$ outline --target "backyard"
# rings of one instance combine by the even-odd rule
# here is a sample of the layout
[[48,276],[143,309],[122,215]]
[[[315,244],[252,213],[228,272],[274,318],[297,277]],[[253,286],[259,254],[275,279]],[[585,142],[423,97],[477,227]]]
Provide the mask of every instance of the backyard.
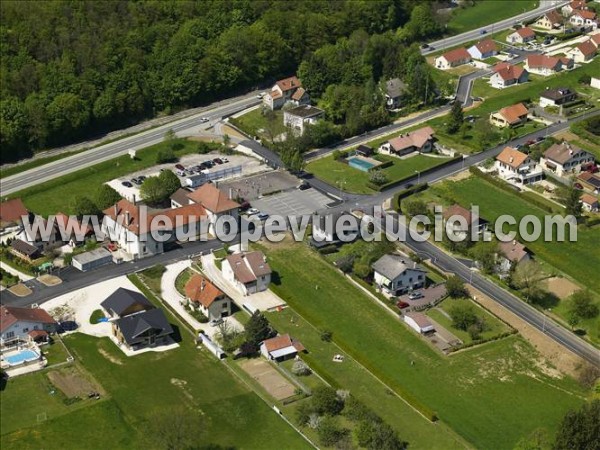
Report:
[[[555,429],[565,411],[582,403],[580,390],[573,380],[554,373],[527,342],[516,336],[490,343],[450,357],[445,357],[435,351],[416,335],[351,284],[326,261],[303,244],[281,244],[266,251],[272,268],[277,272],[272,288],[300,315],[320,330],[328,329],[332,332],[333,340],[344,352],[374,373],[394,391],[435,411],[440,418],[474,446],[480,448],[512,448],[518,439],[540,427]],[[310,348],[310,337],[299,328],[293,333]],[[287,329],[293,325],[284,326],[287,320],[282,320],[279,324]]]
[[[345,191],[354,193],[369,194],[375,192],[368,185],[370,176],[370,172],[365,172],[350,166],[334,159],[333,154],[311,162],[306,166],[306,170],[312,173],[318,178]],[[389,182],[415,176],[417,171],[423,171],[437,166],[449,160],[447,157],[427,156],[417,154],[405,159],[401,159],[396,157],[384,155],[377,155],[376,159],[384,162],[389,161],[393,161],[392,165],[381,170],[386,176]]]
[[448,23],[447,27],[449,34],[453,35],[467,31],[529,11],[535,9],[539,4],[538,0],[517,1],[513,0],[508,1],[502,0],[479,0],[472,6],[459,7],[454,10]]
[[270,141],[277,136],[286,132],[286,128],[283,123],[283,110],[270,111],[266,114],[263,113],[263,108],[260,106],[247,113],[232,120],[232,123],[251,136],[257,136]]

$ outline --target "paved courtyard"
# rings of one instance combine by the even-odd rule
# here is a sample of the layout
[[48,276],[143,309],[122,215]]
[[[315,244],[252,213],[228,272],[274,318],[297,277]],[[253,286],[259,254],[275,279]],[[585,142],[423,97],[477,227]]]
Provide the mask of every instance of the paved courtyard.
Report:
[[221,182],[220,187],[227,192],[230,188],[235,196],[243,198],[248,201],[252,201],[262,196],[277,192],[289,190],[295,188],[299,183],[298,179],[284,171],[272,171],[258,174],[242,178],[229,180]]
[[270,215],[291,216],[309,215],[324,209],[329,204],[335,201],[313,188],[305,190],[293,190],[258,199],[252,202],[252,206]]

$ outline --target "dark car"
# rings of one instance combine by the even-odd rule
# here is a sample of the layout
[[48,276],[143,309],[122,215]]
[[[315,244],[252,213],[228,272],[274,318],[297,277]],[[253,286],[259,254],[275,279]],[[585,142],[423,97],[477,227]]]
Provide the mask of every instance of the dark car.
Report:
[[131,182],[127,181],[123,181],[121,184],[125,187],[131,188],[132,186],[133,188],[133,184]]
[[249,209],[251,205],[248,201],[245,201],[240,204],[240,209],[241,211],[245,211]]
[[480,34],[483,35],[487,33],[487,30],[483,29],[481,31],[480,29]]
[[211,168],[216,164],[212,162],[214,161],[208,160],[201,163],[204,164],[207,168]]
[[143,175],[142,175],[138,177],[138,180],[143,183],[144,179],[145,181],[147,177]]
[[429,48],[429,44],[425,43],[420,46],[422,47],[420,48],[425,49]]
[[536,142],[539,142],[537,143],[544,141],[545,139],[544,137],[540,136],[536,138]]
[[310,188],[311,186],[310,184],[306,182],[302,182],[298,187],[299,190],[306,190]]
[[181,171],[185,171],[185,167],[184,166],[180,164],[176,164],[175,167],[176,169]]
[[212,161],[212,162],[220,165],[224,163],[223,162],[220,158],[214,158]]
[[408,307],[410,306],[407,302],[401,301],[399,301],[396,305],[399,309],[403,309]]

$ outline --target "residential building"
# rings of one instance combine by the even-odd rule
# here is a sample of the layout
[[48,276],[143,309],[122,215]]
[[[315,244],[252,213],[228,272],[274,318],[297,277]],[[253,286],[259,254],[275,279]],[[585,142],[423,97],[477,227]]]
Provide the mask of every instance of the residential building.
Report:
[[245,295],[249,295],[255,293],[267,290],[271,280],[271,269],[264,254],[258,251],[247,253],[243,253],[228,255],[222,263],[222,272],[226,280],[230,282],[241,292]]
[[57,235],[57,239],[72,246],[81,245],[88,239],[93,237],[93,228],[88,224],[85,226],[78,220],[76,216],[68,216],[61,212],[60,212],[55,215],[55,224]]
[[494,56],[498,54],[498,48],[495,42],[491,39],[485,39],[472,46],[468,50],[469,55],[470,53],[471,58],[481,60],[489,58]]
[[459,66],[470,62],[472,58],[470,53],[464,48],[458,48],[443,54],[435,59],[435,66],[436,68],[444,70]]
[[541,95],[540,93],[539,104],[540,107],[556,106],[560,106],[571,102],[577,99],[577,92],[574,91],[568,88],[562,87],[563,88],[550,89],[546,89]]
[[532,29],[528,27],[523,27],[510,34],[506,37],[506,41],[510,44],[525,44],[535,39],[536,35]]
[[498,242],[498,248],[499,252],[497,256],[498,270],[501,272],[506,273],[510,271],[512,267],[531,259],[531,257],[525,246],[516,240],[508,242]]
[[476,216],[469,210],[457,204],[454,204],[446,209],[443,214],[443,217],[445,224],[451,219],[455,220],[451,227],[453,232],[457,234],[464,232],[460,223],[460,218],[464,219],[464,222],[469,230],[475,227],[477,234],[481,234],[487,230],[489,222],[483,218]]
[[578,44],[566,53],[571,58],[576,62],[581,63],[591,61],[595,56],[597,51],[596,47],[590,39]]
[[579,174],[577,177],[576,181],[580,184],[582,188],[595,194],[600,193],[600,177],[596,174],[587,171]]
[[[239,216],[239,211],[240,205],[232,199],[232,190],[227,194],[222,191],[214,183],[205,183],[197,189],[187,194],[188,200],[191,204],[201,205],[206,212],[209,224],[210,224],[209,231],[213,232],[219,218],[226,216],[234,219],[237,223]],[[226,229],[228,225],[225,221],[224,225]],[[174,207],[173,197],[171,197],[172,203]]]
[[372,264],[372,268],[374,272],[374,282],[377,287],[389,295],[394,296],[400,295],[413,290],[425,287],[427,271],[420,266],[403,256],[395,254],[386,254]]
[[0,306],[0,307],[0,347],[10,347],[33,340],[37,342],[47,342],[49,339],[49,334],[57,331],[57,323],[44,309],[38,308],[26,308],[7,306]]
[[287,102],[292,102],[299,105],[310,103],[310,99],[305,90],[304,90],[300,81],[295,75],[294,76],[277,81],[269,93],[265,94],[263,98],[263,104],[270,109],[273,110],[282,108]]
[[562,7],[561,11],[564,17],[568,17],[572,14],[577,10],[583,10],[587,8],[586,1],[587,0],[573,0],[568,4]]
[[111,319],[112,335],[119,345],[123,345],[130,350],[134,351],[168,344],[172,342],[171,337],[173,330],[162,310],[157,308],[140,293],[123,288],[119,288],[99,305],[107,312]]
[[210,320],[214,320],[231,315],[231,300],[219,289],[204,276],[197,274],[193,274],[186,284],[184,289],[188,305],[192,308],[201,312]]
[[363,144],[361,144],[355,149],[354,154],[359,156],[368,157],[372,156],[374,152],[373,148]]
[[550,30],[561,27],[564,20],[562,16],[557,10],[552,10],[545,13],[544,15],[537,19],[533,25],[535,27]]
[[435,328],[428,318],[422,313],[413,312],[404,314],[403,318],[405,323],[418,333],[422,334],[426,334],[435,332]]
[[588,212],[598,212],[600,209],[599,201],[597,197],[593,195],[587,193],[583,193],[581,197],[582,209]]
[[590,86],[596,89],[600,89],[600,78],[596,77],[592,77],[590,82]]
[[540,166],[525,153],[511,147],[505,147],[501,153],[496,157],[495,168],[502,179],[515,182],[523,185],[533,183],[543,179],[543,172]]
[[490,79],[491,86],[498,89],[502,89],[514,85],[523,83],[528,81],[528,73],[524,68],[504,62],[502,62],[495,65],[492,69],[494,72]]
[[14,198],[1,203],[0,204],[0,234],[6,232],[19,230],[22,225],[22,217],[26,215],[28,219],[30,214],[20,198]]
[[113,262],[113,256],[110,251],[103,247],[102,247],[73,256],[72,261],[72,266],[80,271],[84,272]]
[[590,39],[591,43],[597,48],[599,48],[600,46],[600,32],[597,33],[592,35],[591,34]]
[[525,64],[525,69],[532,73],[544,76],[552,75],[557,73],[562,70],[573,68],[573,60],[569,58],[562,58],[544,55],[531,55],[527,57]]
[[260,351],[263,356],[269,360],[280,362],[290,359],[295,358],[297,354],[305,351],[305,348],[302,343],[290,337],[290,334],[284,334],[263,341],[260,346]]
[[404,82],[402,82],[399,78],[395,78],[386,81],[385,98],[386,96],[386,107],[391,110],[398,109],[401,105],[403,96],[406,94],[407,88]]
[[324,117],[324,111],[318,108],[308,105],[301,105],[284,111],[283,120],[284,126],[290,127],[293,133],[297,135],[303,135],[308,125],[314,125],[316,122]]
[[580,171],[582,165],[594,162],[594,156],[590,153],[570,143],[564,142],[560,144],[554,144],[545,151],[543,156],[540,160],[540,164],[543,169],[550,171],[560,176],[566,175]]
[[56,226],[56,222],[52,227],[52,223],[38,215],[29,215],[29,226],[23,226],[15,237],[37,248],[42,252],[51,250],[63,244],[60,234]]
[[427,126],[405,134],[404,133],[382,144],[378,150],[381,153],[390,155],[401,156],[414,152],[425,153],[429,153],[433,149],[434,137],[434,131],[431,127]]
[[28,261],[32,261],[40,257],[42,253],[39,248],[27,242],[17,238],[16,238],[11,241],[10,247],[10,251],[17,256]]
[[517,104],[503,108],[499,111],[495,112],[490,115],[490,122],[494,125],[501,128],[508,127],[515,127],[525,123],[527,121],[528,111],[527,107],[522,102]]
[[598,19],[596,13],[592,11],[588,10],[577,10],[569,17],[569,21],[573,26],[581,28],[581,27],[593,30],[597,29],[598,25]]
[[350,216],[346,211],[339,211],[341,212],[320,214],[313,216],[312,227],[311,245],[316,248],[324,247],[328,245],[352,242],[357,239],[360,235],[359,221],[353,216],[348,220],[344,222],[344,228],[336,229],[336,224],[341,221],[342,216]]

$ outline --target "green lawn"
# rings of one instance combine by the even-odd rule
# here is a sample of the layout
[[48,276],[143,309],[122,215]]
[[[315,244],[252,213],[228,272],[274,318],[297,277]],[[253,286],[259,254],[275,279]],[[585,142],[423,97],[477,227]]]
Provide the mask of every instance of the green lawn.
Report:
[[[544,242],[543,238],[535,242],[525,244],[532,251],[537,259],[544,261],[595,292],[600,294],[600,279],[597,275],[600,264],[600,255],[598,251],[598,244],[600,240],[600,227],[587,228],[580,225],[577,235],[577,242]],[[526,215],[531,214],[543,219],[545,212],[531,204],[521,195],[511,194],[496,187],[477,177],[471,178],[457,182],[446,182],[431,189],[442,197],[451,198],[466,206],[473,204],[480,206],[480,213],[486,220],[493,221],[502,214],[510,214],[518,220]],[[586,329],[591,340],[600,341],[600,318],[594,320]],[[557,314],[564,313],[563,309],[557,308]],[[582,322],[581,327],[586,325]]]
[[[351,167],[345,163],[334,160],[332,155],[310,162],[305,169],[312,173],[318,178],[324,180],[333,186],[340,187],[344,190],[349,192],[366,194],[375,192],[366,185],[369,181],[370,173]],[[435,157],[420,155],[416,155],[406,159],[383,155],[378,155],[376,158],[382,161],[393,161],[393,165],[380,170],[385,173],[389,181],[393,181],[402,179],[416,175],[415,171],[421,171],[432,168],[449,160],[449,158],[441,157]]]
[[482,308],[477,305],[470,299],[452,299],[448,298],[434,308],[427,311],[427,314],[453,334],[463,341],[464,345],[473,342],[469,333],[463,330],[456,328],[452,325],[452,320],[439,310],[443,310],[446,314],[449,314],[453,306],[462,305],[471,305],[475,311],[478,317],[483,319],[486,325],[484,330],[481,334],[481,340],[489,340],[511,330],[507,325]]
[[185,296],[185,286],[189,280],[196,272],[190,269],[186,269],[179,274],[176,279],[175,284],[177,291],[184,296]]
[[452,16],[448,24],[448,30],[451,35],[462,33],[477,28],[511,17],[536,8],[540,2],[536,0],[478,0],[474,6],[460,7],[453,11]]
[[[133,161],[128,154],[93,166],[37,185],[13,194],[9,197],[21,197],[28,209],[44,216],[61,212],[68,214],[73,214],[72,203],[74,196],[87,196],[93,200],[97,190],[100,185],[111,180],[155,165],[157,154],[160,150],[168,147],[170,143],[163,142],[137,152],[137,158]],[[182,140],[183,148],[175,152],[177,157],[197,152],[198,142]]]
[[81,150],[79,151],[57,154],[50,156],[42,157],[29,161],[10,167],[4,168],[0,165],[0,179],[14,175],[49,163],[80,153],[86,150]]
[[[395,318],[387,314],[331,267],[328,262],[303,244],[291,244],[286,246],[282,245],[267,251],[271,267],[277,272],[272,287],[295,310],[318,329],[332,330],[334,341],[353,357],[372,370],[395,391],[408,393],[419,401],[437,412],[441,419],[477,448],[512,448],[519,439],[542,426],[554,431],[566,410],[581,404],[580,391],[575,381],[569,378],[555,379],[544,374],[535,363],[541,358],[528,343],[516,336],[490,343],[447,358],[439,354]],[[403,437],[411,442],[411,427],[407,426]],[[306,342],[309,351],[313,352],[312,345],[319,344]],[[306,339],[299,329],[299,339]]]
[[269,141],[276,136],[287,131],[283,123],[283,111],[281,110],[272,111],[272,116],[270,116],[270,121],[263,113],[263,107],[259,107],[235,119],[235,124],[243,131],[252,136],[257,136],[268,139]]

